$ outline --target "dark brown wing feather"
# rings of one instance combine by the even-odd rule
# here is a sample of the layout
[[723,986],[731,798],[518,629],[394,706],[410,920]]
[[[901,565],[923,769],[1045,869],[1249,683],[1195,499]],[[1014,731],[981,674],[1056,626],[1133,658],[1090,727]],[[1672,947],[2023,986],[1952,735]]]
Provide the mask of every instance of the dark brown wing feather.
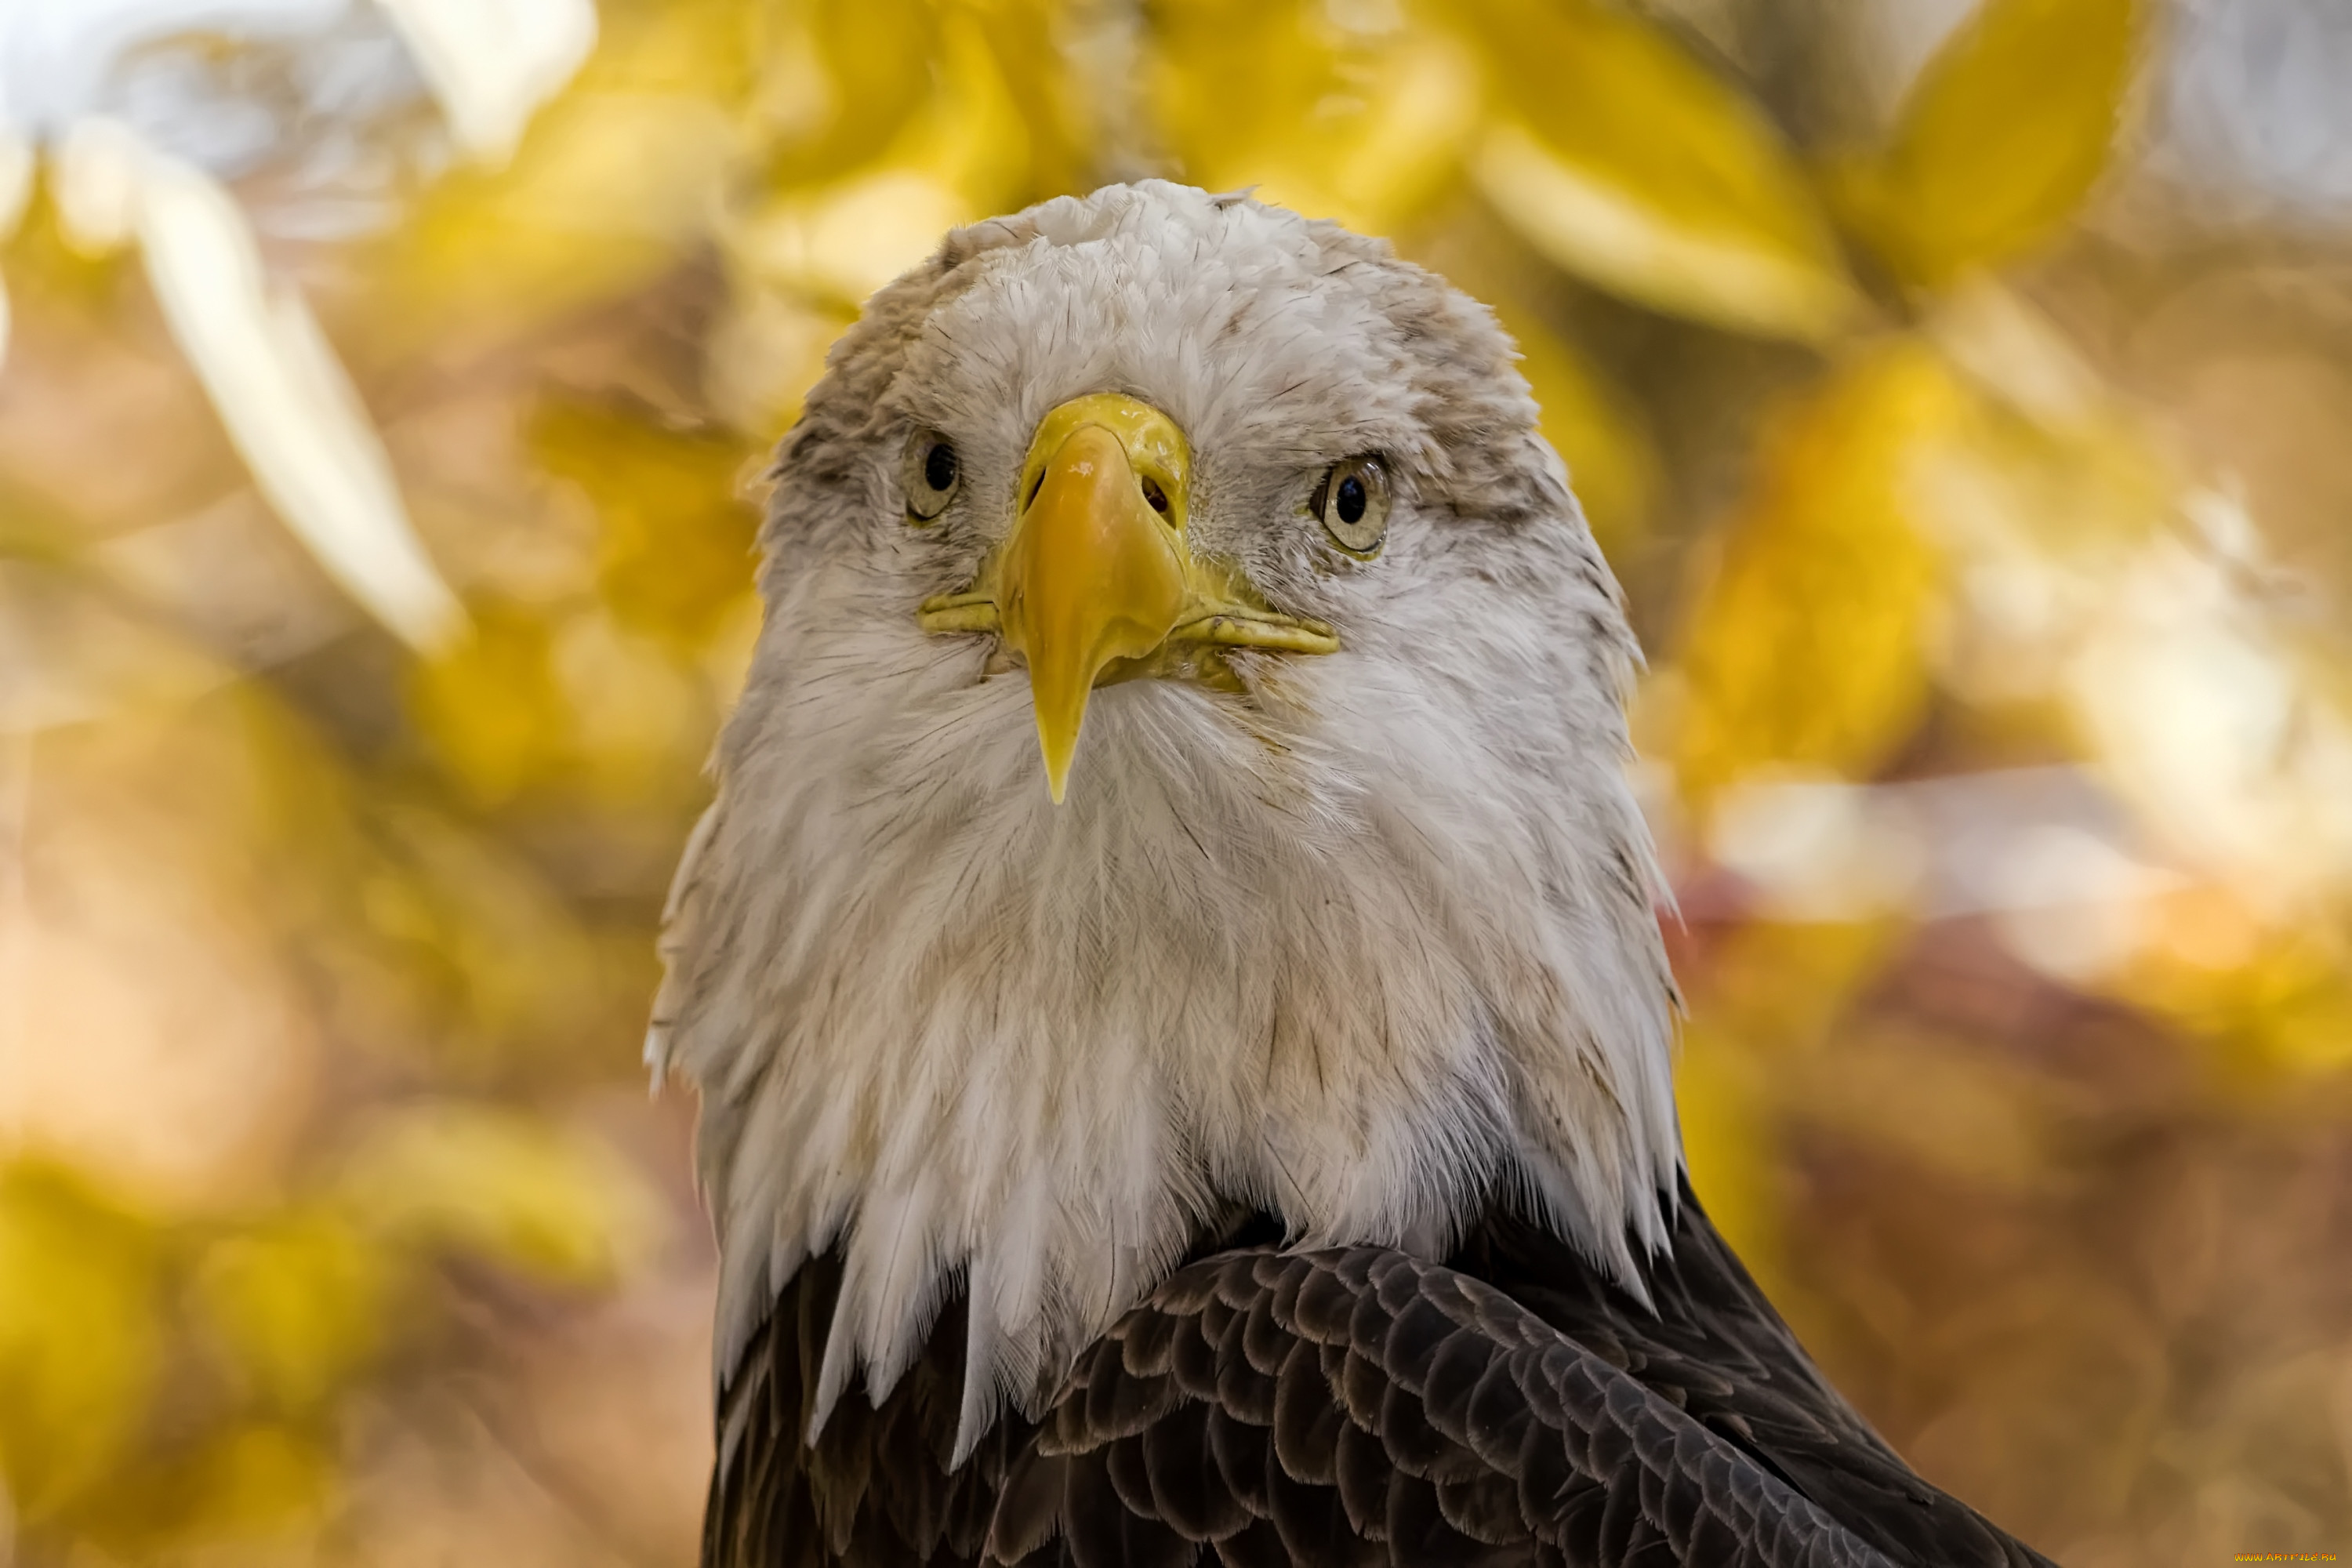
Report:
[[831,1253],[809,1262],[786,1286],[772,1315],[748,1345],[719,1396],[717,1458],[706,1508],[701,1560],[706,1568],[796,1568],[804,1564],[969,1564],[978,1562],[1011,1460],[1028,1449],[1034,1428],[1014,1415],[1001,1421],[961,1469],[949,1471],[961,1401],[965,1322],[961,1296],[945,1307],[919,1358],[877,1409],[855,1390],[839,1400],[816,1445],[803,1442],[814,1407],[814,1384],[842,1277],[840,1257]]
[[1639,1565],[2028,1568],[2046,1562],[1914,1476],[1826,1384],[1685,1192],[1672,1256],[1649,1269],[1650,1311],[1539,1228],[1496,1215],[1442,1267],[1371,1247],[1308,1253],[1213,1241],[1083,1356],[1041,1425],[1008,1417],[960,1471],[947,1469],[961,1382],[961,1305],[945,1311],[920,1360],[878,1409],[845,1395],[814,1449],[800,1441],[840,1274],[837,1259],[814,1261],[791,1283],[725,1391],[702,1558],[708,1568],[832,1563],[1190,1564],[1477,1563],[1628,1568]]
[[[1712,1564],[1726,1568],[1885,1568],[1888,1560],[1735,1445],[1497,1290],[1462,1273],[1381,1248],[1228,1254],[1185,1269],[1087,1353],[1014,1476],[1027,1508],[1001,1507],[989,1546],[998,1560],[1097,1565],[1194,1563],[1208,1550],[1225,1563],[1398,1563]],[[1234,1506],[1202,1508],[1195,1498],[1205,1450]]]
[[1826,1382],[1684,1185],[1671,1251],[1644,1268],[1655,1312],[1644,1312],[1550,1235],[1513,1216],[1495,1215],[1447,1262],[1506,1292],[1553,1327],[1616,1366],[1769,1469],[1895,1563],[1971,1568],[2028,1568],[2049,1562],[1957,1500],[1920,1479]]

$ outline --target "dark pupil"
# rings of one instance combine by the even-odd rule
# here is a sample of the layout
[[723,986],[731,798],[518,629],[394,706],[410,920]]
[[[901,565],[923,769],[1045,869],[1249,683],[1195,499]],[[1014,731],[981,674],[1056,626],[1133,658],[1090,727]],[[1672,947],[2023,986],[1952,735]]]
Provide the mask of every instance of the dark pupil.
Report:
[[1350,476],[1343,480],[1339,487],[1336,499],[1338,515],[1342,521],[1353,525],[1363,517],[1367,505],[1367,492],[1362,480],[1359,477]]
[[954,484],[958,471],[958,459],[951,447],[940,442],[930,447],[925,460],[924,476],[928,486],[935,491],[945,491]]

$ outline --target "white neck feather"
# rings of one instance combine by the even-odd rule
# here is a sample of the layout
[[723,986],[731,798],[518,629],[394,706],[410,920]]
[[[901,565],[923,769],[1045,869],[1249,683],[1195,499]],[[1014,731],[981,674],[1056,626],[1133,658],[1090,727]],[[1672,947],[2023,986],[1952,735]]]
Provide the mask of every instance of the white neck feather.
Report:
[[[1389,777],[1299,743],[1276,755],[1205,690],[1140,681],[1099,692],[1066,807],[1047,801],[1020,674],[980,681],[978,649],[946,659],[908,624],[797,647],[790,603],[779,605],[714,809],[682,874],[656,1066],[682,1068],[706,1096],[701,1160],[725,1248],[718,1361],[723,1375],[783,1284],[811,1254],[839,1246],[847,1268],[818,1387],[820,1426],[859,1364],[877,1401],[907,1367],[959,1279],[971,1295],[961,1453],[1008,1400],[1034,1411],[1070,1359],[1163,1276],[1201,1226],[1236,1201],[1281,1215],[1302,1244],[1377,1241],[1438,1255],[1485,1203],[1517,1198],[1631,1284],[1631,1238],[1657,1245],[1678,1159],[1669,1079],[1670,991],[1649,906],[1648,849],[1605,734],[1502,732],[1422,686],[1390,688],[1301,670],[1284,685],[1324,726],[1378,723],[1396,750]],[[1546,773],[1591,784],[1572,814],[1548,799],[1476,793],[1496,747],[1558,746]],[[829,658],[853,661],[901,698],[896,711],[850,713],[798,677]],[[793,590],[814,598],[842,587],[814,574]]]

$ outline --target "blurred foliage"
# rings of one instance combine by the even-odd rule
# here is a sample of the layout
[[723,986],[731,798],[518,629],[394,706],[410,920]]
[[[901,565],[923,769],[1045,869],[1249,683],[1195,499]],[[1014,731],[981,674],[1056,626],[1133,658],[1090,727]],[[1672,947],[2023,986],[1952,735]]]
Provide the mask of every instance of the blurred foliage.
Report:
[[1607,5],[1493,0],[1477,13],[1478,36],[1496,71],[1497,113],[1482,138],[1473,173],[1497,209],[1559,265],[1633,300],[1718,324],[1811,338],[1833,331],[1855,307],[1841,259],[1807,182],[1767,114],[1652,25]]
[[1855,229],[1905,280],[1926,286],[1946,286],[1971,268],[2005,261],[2043,238],[2072,216],[2106,166],[2132,66],[2137,8],[2133,0],[1989,0],[1923,70],[1884,146],[1852,158],[1832,184]]
[[[2352,407],[2343,234],[2211,233],[2148,154],[2167,16],[2149,0],[1979,0],[1912,71],[1871,54],[1873,6],[1590,0],[605,0],[595,49],[504,157],[452,146],[414,89],[294,117],[232,183],[278,296],[299,284],[365,407],[286,428],[288,442],[384,447],[412,526],[467,619],[413,650],[372,625],[261,498],[222,430],[242,350],[184,351],[156,292],[196,288],[141,222],[139,164],[100,138],[53,143],[0,263],[16,323],[0,386],[0,1562],[687,1562],[706,1458],[709,1246],[684,1177],[686,1107],[644,1104],[635,1062],[660,895],[757,623],[750,556],[763,458],[858,302],[961,222],[1145,172],[1235,187],[1382,234],[1496,305],[1654,658],[1636,709],[1645,789],[1682,906],[1669,928],[1691,998],[1682,1112],[1696,1185],[1841,1384],[1927,1472],[2077,1566],[2338,1545],[2352,1517],[2352,1226],[2337,1196],[2352,1150],[2352,667],[2341,519],[2305,496],[2352,495],[2352,453],[2211,390],[2258,363],[2323,407]],[[358,168],[382,174],[383,216],[342,227],[299,216]],[[300,45],[203,37],[185,55],[209,72]]]
[[1916,531],[1887,525],[1903,518],[1907,460],[1916,445],[1953,422],[1959,395],[1947,369],[1921,344],[1901,340],[1871,349],[1789,408],[1762,437],[1745,507],[1725,536],[1702,595],[1690,612],[1680,665],[1689,693],[1677,748],[1683,788],[1702,797],[1769,763],[1855,777],[1873,774],[1914,727],[1928,695],[1920,631],[1937,584],[1932,541]]

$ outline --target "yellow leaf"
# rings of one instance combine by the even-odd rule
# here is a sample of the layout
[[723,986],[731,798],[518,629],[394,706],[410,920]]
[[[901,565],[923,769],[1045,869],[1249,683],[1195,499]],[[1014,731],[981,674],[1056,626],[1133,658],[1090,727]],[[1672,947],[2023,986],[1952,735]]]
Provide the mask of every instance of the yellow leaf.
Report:
[[36,1521],[68,1504],[79,1491],[105,1479],[143,1418],[163,1363],[159,1238],[141,1222],[102,1202],[72,1175],[53,1167],[25,1163],[0,1170],[0,1472],[20,1517]]
[[474,799],[485,805],[504,804],[539,778],[561,772],[569,762],[570,713],[551,668],[548,629],[539,618],[516,606],[483,602],[475,605],[469,634],[446,652],[418,666],[411,679],[410,704],[415,721],[436,752]]
[[386,1118],[362,1139],[342,1175],[341,1187],[354,1212],[413,1243],[469,1251],[550,1282],[580,1285],[606,1284],[642,1255],[658,1220],[653,1198],[635,1173],[607,1148],[568,1130],[524,1116],[478,1106],[443,1104],[413,1108]]
[[21,132],[12,127],[0,129],[0,245],[13,236],[31,200],[37,155],[33,143]]
[[1748,923],[1724,933],[1699,962],[1677,963],[1690,976],[1689,1024],[1676,1069],[1677,1101],[1691,1182],[1709,1215],[1777,1300],[1795,1283],[1783,1272],[1790,1216],[1781,1173],[1790,1113],[1805,1111],[1808,1069],[1846,1015],[1855,995],[1883,969],[1906,929],[1895,921]]
[[966,199],[950,183],[927,169],[894,166],[877,169],[818,190],[791,192],[730,234],[730,251],[759,279],[790,287],[835,306],[859,303],[934,249],[946,230],[981,216],[982,206]]
[[681,808],[702,795],[698,772],[719,722],[715,700],[701,669],[677,652],[649,637],[629,633],[606,614],[589,612],[569,616],[559,628],[551,651],[551,668],[572,717],[578,768],[571,776],[550,782],[616,809]]
[[877,158],[932,95],[940,29],[938,9],[925,0],[766,0],[755,8],[751,55],[761,66],[748,117],[750,128],[767,142],[761,183],[775,190],[822,183]]
[[224,1541],[277,1532],[320,1510],[334,1492],[335,1456],[315,1436],[271,1424],[236,1425],[212,1436],[161,1489],[166,1499],[173,1492],[186,1500],[186,1513],[171,1521],[183,1539]]
[[1115,161],[1104,144],[1114,132],[1101,122],[1106,96],[1091,89],[1097,72],[1067,44],[1073,20],[1066,0],[993,0],[967,13],[984,37],[1026,131],[1030,165],[1024,199],[1087,189],[1100,182],[1105,169]]
[[362,917],[394,950],[409,975],[436,982],[442,1011],[426,1028],[437,1046],[448,1055],[488,1051],[509,1059],[526,1053],[571,1057],[580,1050],[583,1035],[608,1021],[603,1010],[615,994],[633,989],[635,978],[600,952],[557,896],[525,862],[495,841],[470,835],[425,812],[385,809],[376,822],[383,854],[362,887]]
[[1156,11],[1150,88],[1160,126],[1188,180],[1214,190],[1255,186],[1262,199],[1374,234],[1387,231],[1419,206],[1451,172],[1476,117],[1477,60],[1449,34],[1394,25],[1345,26],[1340,6],[1250,0],[1190,0]]
[[1729,1240],[1751,1272],[1769,1284],[1777,1284],[1784,1244],[1779,1222],[1785,1201],[1779,1193],[1779,1136],[1769,1085],[1771,1063],[1748,1042],[1696,1020],[1685,1030],[1675,1065],[1676,1108],[1686,1163],[1694,1189],[1717,1230]]
[[498,169],[465,168],[446,174],[428,188],[371,258],[390,296],[352,315],[353,327],[376,329],[378,355],[400,357],[458,327],[490,336],[521,335],[552,317],[642,286],[687,255],[711,226],[736,135],[730,118],[747,58],[743,22],[732,5],[706,0],[668,0],[660,5],[607,9],[598,47],[574,81],[533,117],[511,161]]
[[668,428],[646,412],[578,402],[545,404],[535,415],[528,433],[531,451],[544,470],[582,486],[596,510],[601,531],[597,579],[604,601],[620,625],[694,647],[704,642],[735,600],[751,591],[756,512],[739,485],[756,457],[753,447],[722,432]]
[[1877,155],[1851,160],[1832,171],[1831,188],[1843,216],[1906,280],[1935,288],[1967,270],[2007,260],[2045,237],[2075,211],[2105,167],[2115,137],[2139,29],[2136,0],[1988,0],[1928,63],[1907,97],[1889,144]]
[[134,262],[128,253],[118,249],[94,255],[80,245],[61,205],[54,173],[36,182],[8,239],[0,245],[0,251],[19,316],[29,321],[37,317],[71,324],[85,331],[110,331],[112,312],[121,293],[121,275]]
[[683,94],[635,94],[573,89],[538,115],[511,164],[495,173],[464,171],[449,174],[422,200],[391,243],[385,263],[399,293],[404,342],[445,332],[457,321],[475,330],[519,334],[561,313],[639,288],[678,259],[706,228],[730,139],[726,119],[713,103]]
[[118,1472],[80,1510],[76,1521],[112,1562],[273,1561],[277,1553],[218,1551],[225,1547],[259,1545],[264,1538],[293,1535],[321,1511],[335,1491],[335,1463],[324,1432],[240,1418]]
[[1472,13],[1498,90],[1497,114],[1472,153],[1473,176],[1504,217],[1553,262],[1606,289],[1654,308],[1744,331],[1811,340],[1827,336],[1853,315],[1858,301],[1810,188],[1769,120],[1649,23],[1590,0],[1554,5],[1532,0],[1487,0]]
[[1539,405],[1539,431],[1560,455],[1596,539],[1612,557],[1629,549],[1646,530],[1659,476],[1655,450],[1637,415],[1616,390],[1601,383],[1596,372],[1554,334],[1541,328],[1512,324],[1522,355],[1520,366]]
[[[678,552],[697,573],[670,581],[671,562],[638,561],[643,578],[619,588],[624,605],[647,617],[674,611],[684,617],[667,643],[625,629],[599,605],[569,606],[552,615],[506,603],[479,601],[470,634],[446,654],[417,667],[410,678],[410,710],[418,730],[457,783],[480,806],[500,806],[533,794],[645,806],[696,790],[695,772],[718,722],[716,701],[702,671],[684,647],[730,626],[727,612],[741,593],[717,600],[729,579],[748,587],[750,562],[716,539],[698,563],[691,543]],[[630,543],[624,538],[614,567],[625,569]],[[653,529],[659,521],[648,513],[637,519]]]
[[826,352],[856,318],[846,308],[820,309],[791,289],[772,287],[747,278],[730,294],[706,342],[705,388],[714,412],[736,429],[766,443],[792,425],[806,393],[824,373]]
[[193,1286],[195,1300],[236,1369],[261,1397],[276,1407],[299,1413],[314,1408],[338,1391],[373,1354],[382,1340],[393,1282],[393,1264],[368,1237],[331,1213],[301,1211],[216,1241],[201,1258]]
[[1938,591],[1940,562],[1915,519],[1916,478],[1931,443],[1966,416],[1969,402],[1937,356],[1923,345],[1905,342],[1864,356],[1768,430],[1748,497],[1729,525],[1714,572],[1686,615],[1685,641],[1676,662],[1685,684],[1676,759],[1685,793],[1704,800],[1745,772],[1773,764],[1866,775],[1908,734],[1927,692],[1921,634]]
[[761,281],[789,287],[835,304],[856,305],[934,249],[946,228],[1001,211],[1023,194],[1031,152],[1026,122],[987,35],[970,16],[952,12],[941,26],[937,61],[908,56],[902,47],[888,56],[894,68],[928,87],[919,108],[892,123],[873,159],[820,182],[833,163],[785,163],[771,174],[746,210],[730,214],[724,237],[731,259]]
[[2222,1063],[2241,1077],[2341,1075],[2352,1063],[2352,929],[2340,909],[2296,912],[2266,927],[2251,910],[2223,889],[2210,884],[2179,890],[2156,907],[2155,937],[2113,981],[2114,988],[2135,1005],[2149,1008],[2208,1042]]

